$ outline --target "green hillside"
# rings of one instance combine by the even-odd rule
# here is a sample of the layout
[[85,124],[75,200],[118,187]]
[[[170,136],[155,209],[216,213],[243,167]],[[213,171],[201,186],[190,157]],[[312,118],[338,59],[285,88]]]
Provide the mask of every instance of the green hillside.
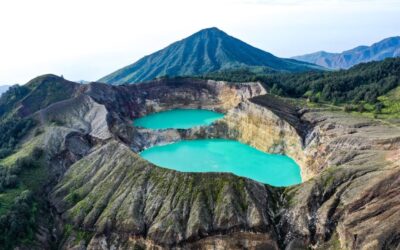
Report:
[[315,101],[355,102],[364,101],[373,103],[377,101],[377,97],[386,93],[400,84],[400,58],[393,58],[378,62],[373,62],[360,64],[348,70],[321,72],[283,73],[257,73],[247,68],[219,71],[203,75],[203,78],[236,82],[257,81],[263,82],[270,90],[279,91],[280,95],[291,97],[307,97]]
[[35,112],[57,102],[70,98],[79,84],[71,82],[54,75],[44,75],[34,79],[22,86],[18,85],[11,86],[0,98],[0,249],[11,249],[18,244],[23,244],[32,246],[31,242],[36,238],[38,218],[39,213],[48,213],[42,192],[48,183],[51,170],[44,164],[45,154],[39,139],[44,134],[37,120],[31,117]]
[[348,105],[345,109],[352,110],[369,111],[377,113],[395,114],[397,109],[394,102],[396,94],[387,94],[400,85],[400,58],[390,58],[383,61],[359,64],[347,70],[320,72],[286,73],[265,73],[255,72],[246,68],[234,70],[227,70],[219,71],[204,75],[203,77],[208,79],[223,80],[238,82],[249,81],[259,81],[263,83],[271,93],[282,96],[296,98],[306,98],[313,103],[328,103],[336,105]]

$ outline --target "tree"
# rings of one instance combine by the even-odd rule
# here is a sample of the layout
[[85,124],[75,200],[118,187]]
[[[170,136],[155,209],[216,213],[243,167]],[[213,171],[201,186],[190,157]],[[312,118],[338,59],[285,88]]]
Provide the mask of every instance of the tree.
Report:
[[383,105],[384,107],[383,103],[379,102],[375,104],[375,113],[377,114],[381,114],[382,113]]

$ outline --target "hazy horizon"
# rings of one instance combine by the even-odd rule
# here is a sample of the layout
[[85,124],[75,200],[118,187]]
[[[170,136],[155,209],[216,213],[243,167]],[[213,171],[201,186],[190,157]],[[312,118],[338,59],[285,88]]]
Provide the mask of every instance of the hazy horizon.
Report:
[[0,3],[0,24],[2,35],[0,42],[0,85],[18,83],[22,84],[39,75],[50,73],[62,75],[67,79],[94,81],[145,56],[163,48],[204,28],[216,27],[245,42],[280,57],[289,57],[318,51],[339,52],[361,45],[370,45],[385,38],[400,35],[398,25],[400,21],[400,2],[392,0],[327,0],[323,1],[309,0],[254,0],[186,1],[182,0],[162,1],[156,0],[131,2],[127,0],[107,1],[80,1],[76,0],[64,1],[41,0],[37,1],[5,0]]

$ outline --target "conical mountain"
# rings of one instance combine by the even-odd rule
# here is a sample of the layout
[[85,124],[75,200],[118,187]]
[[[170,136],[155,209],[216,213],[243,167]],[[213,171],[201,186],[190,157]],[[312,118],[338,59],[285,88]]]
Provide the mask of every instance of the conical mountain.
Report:
[[100,79],[99,81],[114,84],[119,84],[140,82],[149,80],[163,76],[193,76],[220,70],[244,67],[263,67],[270,70],[293,72],[320,69],[320,67],[312,64],[289,59],[279,58],[269,53],[254,47],[240,40],[235,38],[216,28],[207,28],[200,31],[182,40],[176,42],[159,51],[144,57],[136,62],[123,68]]

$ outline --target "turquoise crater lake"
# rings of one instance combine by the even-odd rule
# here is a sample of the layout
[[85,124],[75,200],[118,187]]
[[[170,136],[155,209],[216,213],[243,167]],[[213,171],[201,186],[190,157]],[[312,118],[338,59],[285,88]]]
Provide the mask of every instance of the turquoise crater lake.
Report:
[[224,114],[208,110],[196,109],[173,109],[175,110],[170,110],[151,114],[134,120],[133,122],[134,126],[138,127],[142,127],[152,129],[166,129],[170,128],[179,129],[186,129],[198,126],[207,126],[209,125],[218,119],[223,118]]
[[283,155],[268,154],[242,143],[233,140],[217,139],[205,139],[203,140],[187,140],[161,146],[156,146],[143,151],[139,154],[145,159],[158,166],[183,172],[228,172],[240,176],[245,177],[267,184],[275,186],[286,186],[301,183],[300,167],[290,158]]

